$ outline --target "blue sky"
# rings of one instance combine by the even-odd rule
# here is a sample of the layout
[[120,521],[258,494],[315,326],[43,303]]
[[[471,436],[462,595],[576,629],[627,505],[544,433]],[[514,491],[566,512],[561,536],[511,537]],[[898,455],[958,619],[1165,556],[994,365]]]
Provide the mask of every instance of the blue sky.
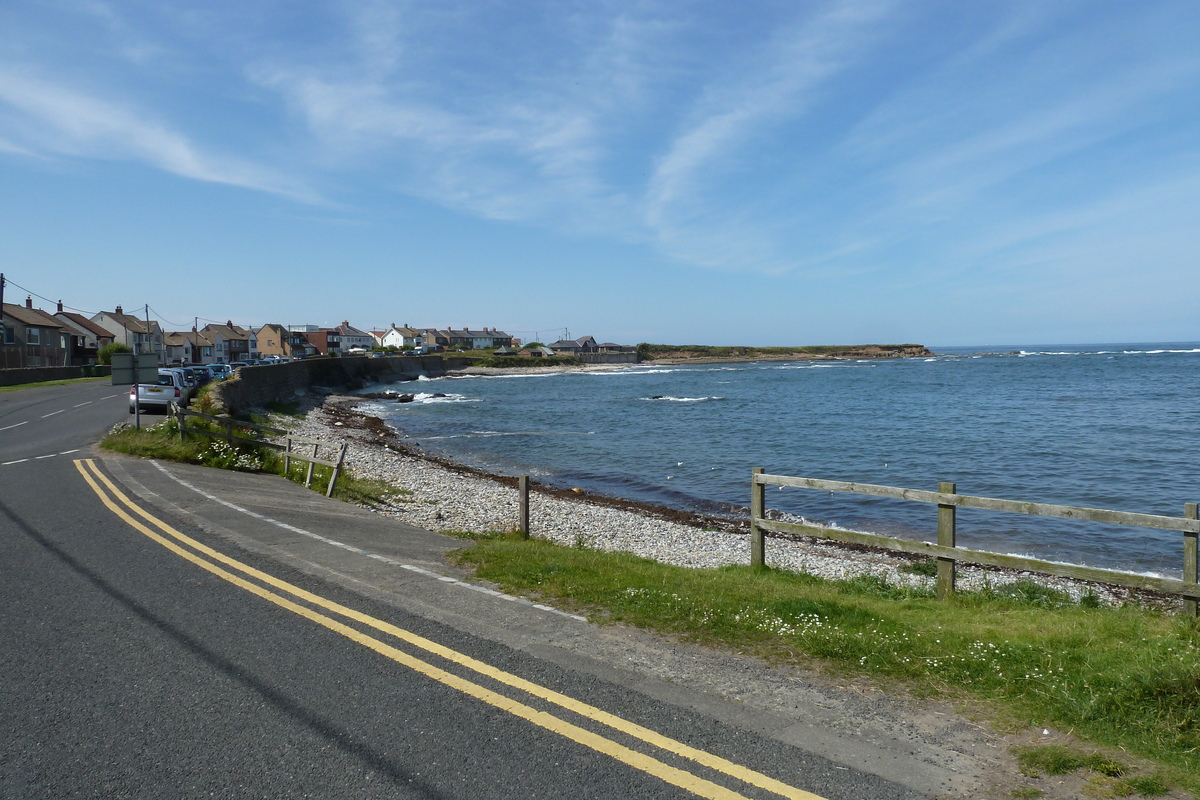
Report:
[[[1200,340],[1194,286],[1200,274],[1200,4],[1188,1],[700,2],[160,2],[8,0],[0,6],[0,270],[19,286],[83,311],[150,306],[169,329],[189,327],[192,319],[325,324],[499,327],[524,339],[591,334],[602,340],[756,345],[887,342],[947,345]],[[5,300],[23,302],[24,292],[10,284]]]

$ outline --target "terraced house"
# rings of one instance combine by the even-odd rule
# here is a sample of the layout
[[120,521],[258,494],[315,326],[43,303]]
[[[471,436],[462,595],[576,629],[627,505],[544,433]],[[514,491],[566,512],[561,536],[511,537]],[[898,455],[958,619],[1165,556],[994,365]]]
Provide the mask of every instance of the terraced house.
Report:
[[223,325],[209,324],[199,331],[212,343],[215,363],[230,363],[258,358],[257,338],[253,331],[234,325],[231,320]]
[[282,325],[269,323],[259,328],[255,333],[259,355],[263,357],[276,356],[290,358],[301,358],[316,355],[318,351],[316,347],[306,339],[302,332],[290,330]]
[[155,353],[164,354],[163,330],[157,321],[140,318],[133,315],[125,314],[122,307],[118,305],[113,312],[102,311],[93,316],[90,320],[112,334],[116,342],[128,346],[134,353]]
[[344,321],[340,326],[321,330],[326,333],[327,351],[329,355],[336,355],[348,353],[352,349],[370,350],[374,345],[374,339],[369,333],[351,326],[348,321]]
[[68,365],[96,364],[98,360],[99,349],[113,342],[115,338],[113,334],[81,314],[64,311],[63,304],[59,300],[54,318],[63,325],[63,330],[69,337]]
[[62,324],[47,313],[32,307],[32,298],[27,298],[24,306],[6,303],[2,305],[3,319],[3,343],[0,347],[0,367],[5,369],[50,366],[68,366],[69,334],[64,334]]
[[165,335],[164,340],[166,351],[166,362],[172,364],[209,364],[216,363],[214,342],[203,333],[193,330],[189,332],[172,332]]

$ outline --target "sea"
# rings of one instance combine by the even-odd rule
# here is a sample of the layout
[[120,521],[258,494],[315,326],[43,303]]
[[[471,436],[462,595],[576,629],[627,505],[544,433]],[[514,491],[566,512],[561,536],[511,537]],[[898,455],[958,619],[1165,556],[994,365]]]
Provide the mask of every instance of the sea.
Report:
[[[940,481],[954,481],[960,494],[1182,517],[1187,502],[1200,502],[1200,343],[1189,343],[949,347],[932,347],[936,357],[879,360],[759,362],[629,367],[603,371],[436,378],[381,388],[417,394],[413,403],[365,400],[360,408],[382,418],[414,445],[491,472],[510,475],[529,474],[537,481],[713,515],[746,518],[752,467],[774,474],[935,490]],[[1182,537],[1180,533],[960,508],[958,515],[959,546],[1177,578],[1182,572]],[[937,539],[935,505],[791,488],[767,487],[767,508],[795,518],[848,529],[931,541]]]

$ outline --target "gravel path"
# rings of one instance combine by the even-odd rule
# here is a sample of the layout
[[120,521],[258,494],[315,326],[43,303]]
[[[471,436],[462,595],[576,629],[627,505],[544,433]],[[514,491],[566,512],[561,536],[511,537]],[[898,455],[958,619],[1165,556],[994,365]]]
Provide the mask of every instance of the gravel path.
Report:
[[[451,468],[406,451],[399,438],[383,431],[380,425],[364,424],[364,416],[354,412],[358,399],[336,395],[310,411],[304,419],[278,418],[273,423],[288,428],[297,436],[331,442],[348,441],[346,464],[356,476],[386,481],[399,489],[391,507],[373,509],[412,525],[434,531],[468,531],[477,533],[515,529],[518,512],[518,492],[496,479]],[[688,525],[580,499],[563,499],[534,491],[530,500],[530,534],[561,544],[624,552],[683,567],[704,568],[750,563],[748,534]],[[885,553],[857,550],[818,541],[769,538],[766,550],[768,565],[831,579],[876,575],[893,584],[932,587],[934,579],[898,571],[909,561]],[[1125,589],[1028,573],[959,566],[957,587],[969,591],[1029,580],[1064,591],[1076,600],[1090,592],[1102,602],[1118,604],[1134,595]]]

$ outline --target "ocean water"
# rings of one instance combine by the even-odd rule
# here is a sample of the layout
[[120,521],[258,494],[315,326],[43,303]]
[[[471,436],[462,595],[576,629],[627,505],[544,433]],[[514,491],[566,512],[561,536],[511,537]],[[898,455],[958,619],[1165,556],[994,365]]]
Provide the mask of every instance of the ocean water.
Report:
[[[962,494],[1180,516],[1185,502],[1200,502],[1200,343],[1181,344],[935,348],[937,358],[824,362],[777,362],[628,368],[605,372],[434,379],[393,387],[418,394],[415,403],[366,402],[365,407],[422,447],[500,474],[528,473],[545,482],[707,513],[746,514],[751,468],[762,467],[769,473],[935,490],[939,481],[954,481]],[[1179,576],[1183,543],[1177,533],[959,509],[959,545],[1118,569]],[[936,506],[769,486],[767,507],[842,528],[929,540],[936,537]]]

